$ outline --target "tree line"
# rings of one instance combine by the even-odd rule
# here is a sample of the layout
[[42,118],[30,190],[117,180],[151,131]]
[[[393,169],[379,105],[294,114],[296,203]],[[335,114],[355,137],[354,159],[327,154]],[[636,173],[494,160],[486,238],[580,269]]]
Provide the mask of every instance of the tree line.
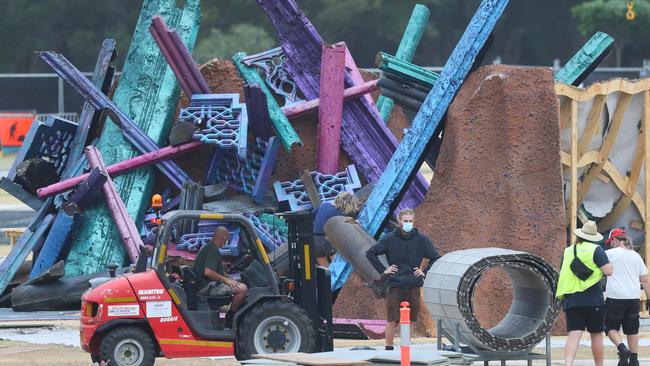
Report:
[[[650,59],[650,0],[637,0],[632,3],[636,18],[631,21],[626,18],[629,1],[615,0],[512,0],[494,32],[495,40],[485,62],[500,57],[502,63],[528,65],[551,65],[556,57],[563,65],[594,32],[601,30],[615,37],[615,53],[603,64],[609,66],[639,66],[644,59]],[[48,67],[35,56],[34,51],[51,49],[61,52],[83,70],[92,70],[101,41],[108,37],[117,38],[120,66],[127,50],[143,1],[127,0],[3,0],[0,10],[0,73],[31,72],[49,72]],[[299,4],[327,43],[345,41],[360,67],[373,67],[377,51],[395,52],[413,7],[417,2],[430,8],[431,15],[414,59],[416,65],[441,66],[454,47],[480,2],[475,0],[297,0]],[[229,59],[235,52],[242,51],[251,54],[278,46],[273,27],[260,6],[253,0],[202,0],[202,24],[193,56],[201,63],[216,57]]]

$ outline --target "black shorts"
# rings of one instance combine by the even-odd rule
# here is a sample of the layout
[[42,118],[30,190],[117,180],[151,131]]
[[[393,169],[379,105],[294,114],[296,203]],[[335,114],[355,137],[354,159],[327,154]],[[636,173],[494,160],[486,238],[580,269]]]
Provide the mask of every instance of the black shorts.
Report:
[[604,328],[605,312],[605,306],[600,306],[596,307],[576,307],[564,309],[566,315],[567,325],[567,331],[582,331],[586,329],[589,333],[598,333],[603,332]]
[[337,252],[333,247],[330,242],[326,240],[324,235],[314,235],[314,249],[316,257],[327,257],[331,256]]
[[608,299],[606,301],[606,331],[609,332],[611,330],[619,331],[622,325],[624,334],[629,335],[634,335],[638,334],[640,321],[639,317],[640,307],[640,300],[636,299]]

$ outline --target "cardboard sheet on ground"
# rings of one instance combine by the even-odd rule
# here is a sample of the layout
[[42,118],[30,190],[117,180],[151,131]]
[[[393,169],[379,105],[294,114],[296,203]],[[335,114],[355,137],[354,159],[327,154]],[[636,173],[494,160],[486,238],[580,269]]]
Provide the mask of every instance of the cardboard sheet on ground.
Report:
[[[372,350],[362,350],[340,349],[330,352],[323,352],[316,354],[320,357],[336,360],[355,361],[364,361],[371,362],[373,365],[378,363],[385,364],[400,364],[401,353],[398,345],[394,351],[386,351],[382,349]],[[424,348],[411,348],[411,365],[428,365],[443,366],[462,362],[463,355],[461,353],[445,351],[439,351],[432,347]]]
[[317,366],[323,365],[344,366],[370,365],[370,363],[365,361],[359,361],[342,359],[334,357],[331,357],[331,355],[325,356],[321,353],[317,354],[297,353],[280,353],[278,354],[257,354],[252,356],[255,358],[260,358],[273,360],[294,362],[302,365]]

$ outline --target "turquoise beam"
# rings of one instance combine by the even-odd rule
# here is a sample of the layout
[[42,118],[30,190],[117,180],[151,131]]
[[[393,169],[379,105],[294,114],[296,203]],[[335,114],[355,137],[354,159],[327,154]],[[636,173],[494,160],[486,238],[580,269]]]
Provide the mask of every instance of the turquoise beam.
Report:
[[401,60],[396,57],[383,52],[378,52],[375,62],[377,67],[385,73],[399,78],[408,81],[415,83],[428,88],[431,88],[438,78],[439,74],[407,61]]
[[426,147],[433,136],[452,101],[470,70],[474,62],[507,5],[509,0],[483,0],[466,29],[462,37],[447,61],[437,81],[434,85],[380,178],[377,182],[358,218],[362,226],[371,236],[378,237],[384,224],[397,206],[398,199],[409,185],[418,169],[426,151]]
[[[148,29],[154,16],[159,13],[171,28],[175,28],[183,41],[190,51],[195,43],[200,23],[200,11],[199,0],[184,0],[184,8],[177,8],[177,0],[145,0],[136,27],[117,88],[112,101],[141,128],[156,144],[161,145],[167,138],[175,116],[179,93],[179,88],[175,77]],[[80,228],[72,242],[65,269],[66,277],[71,277],[104,271],[107,265],[112,263],[123,265],[127,263],[125,250],[105,203],[100,201],[90,207],[82,213]],[[128,214],[137,222],[141,221],[149,204],[154,182],[155,174],[152,166],[130,172],[114,179],[116,188],[126,207]],[[136,156],[137,152],[125,138],[119,127],[111,119],[107,121],[96,146],[103,156],[107,165],[127,160]]]
[[555,73],[555,81],[561,83],[577,86],[581,84],[586,78],[611,52],[614,39],[606,33],[598,32],[591,37],[591,39],[566,63],[567,64]]
[[274,128],[284,148],[290,153],[294,143],[302,147],[302,142],[286,116],[276,101],[274,96],[269,89],[265,82],[258,73],[255,67],[246,65],[241,61],[248,55],[243,52],[238,52],[231,58],[244,82],[250,84],[257,84],[266,96],[269,115]]
[[[426,6],[420,4],[416,4],[413,10],[406,28],[403,34],[402,38],[395,56],[398,59],[406,61],[411,61],[413,58],[417,47],[420,41],[428,20],[430,12]],[[394,101],[386,96],[381,95],[378,100],[376,105],[380,112],[382,118],[385,123],[388,123],[391,114],[394,106]]]

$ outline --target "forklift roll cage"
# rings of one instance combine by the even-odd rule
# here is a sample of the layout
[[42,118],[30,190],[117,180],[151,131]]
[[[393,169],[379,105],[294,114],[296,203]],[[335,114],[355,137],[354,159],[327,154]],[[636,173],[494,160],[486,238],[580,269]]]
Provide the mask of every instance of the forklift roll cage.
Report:
[[[164,273],[164,268],[167,255],[167,248],[172,229],[177,222],[181,220],[217,220],[236,223],[242,226],[245,230],[247,235],[253,241],[252,245],[256,258],[263,264],[266,273],[269,279],[275,279],[276,277],[267,254],[262,243],[256,233],[255,229],[250,222],[245,216],[236,214],[225,214],[200,211],[172,211],[162,216],[154,249],[152,261],[152,267],[156,269],[159,273]],[[280,295],[280,291],[278,286],[277,281],[269,281],[272,292],[276,295]]]

